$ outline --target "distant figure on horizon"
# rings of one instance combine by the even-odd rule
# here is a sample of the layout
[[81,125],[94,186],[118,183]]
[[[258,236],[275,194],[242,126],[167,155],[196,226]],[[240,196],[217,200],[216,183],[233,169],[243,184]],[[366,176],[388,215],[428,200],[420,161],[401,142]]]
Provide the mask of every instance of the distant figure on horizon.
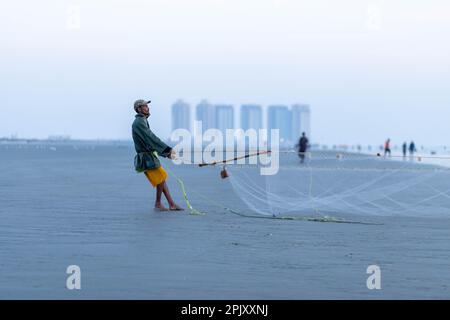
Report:
[[386,157],[389,152],[389,157],[391,157],[390,141],[390,139],[387,139],[386,143],[385,141],[384,150],[384,157]]
[[[150,109],[148,105],[151,101],[137,100],[134,104],[134,109],[136,113],[135,119],[132,125],[132,135],[136,151],[136,155],[134,161],[135,168],[137,172],[143,172],[149,181],[156,189],[156,198],[154,208],[157,211],[166,211],[171,210],[178,211],[184,209],[178,206],[173,200],[170,194],[166,181],[168,175],[159,162],[158,155],[168,158],[173,159],[176,155],[175,151],[158,138],[150,129],[147,118],[150,116]],[[161,197],[163,192],[168,202],[169,208],[164,207],[161,202]]]
[[407,154],[407,152],[408,146],[406,141],[405,141],[402,147],[403,154],[403,158],[406,158]]
[[414,141],[411,141],[410,145],[409,146],[409,150],[410,158],[413,159],[414,155],[415,152],[417,151]]
[[298,144],[298,154],[301,160],[301,163],[304,163],[305,155],[306,152],[308,148],[309,139],[307,138],[305,132],[303,132]]

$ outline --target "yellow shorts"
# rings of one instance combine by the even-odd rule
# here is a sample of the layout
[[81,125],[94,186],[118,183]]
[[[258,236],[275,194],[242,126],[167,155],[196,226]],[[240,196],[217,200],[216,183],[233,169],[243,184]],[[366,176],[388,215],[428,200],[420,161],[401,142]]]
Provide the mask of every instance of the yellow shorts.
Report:
[[162,166],[159,167],[154,169],[150,169],[144,172],[146,176],[152,185],[155,187],[159,184],[165,181],[168,175],[167,174],[165,170],[164,170]]

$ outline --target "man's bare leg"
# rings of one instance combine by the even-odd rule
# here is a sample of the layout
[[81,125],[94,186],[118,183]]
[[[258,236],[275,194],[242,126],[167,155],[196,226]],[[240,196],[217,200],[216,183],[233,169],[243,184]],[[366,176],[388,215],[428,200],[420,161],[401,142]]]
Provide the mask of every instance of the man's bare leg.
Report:
[[162,211],[168,211],[168,209],[163,206],[161,202],[161,196],[164,190],[164,186],[165,182],[161,183],[156,186],[156,195],[155,206],[155,210]]
[[170,194],[170,192],[167,185],[165,181],[161,184],[163,185],[163,189],[162,190],[169,204],[169,209],[171,210],[175,210],[179,211],[180,210],[184,210],[184,209],[177,205],[173,200]]

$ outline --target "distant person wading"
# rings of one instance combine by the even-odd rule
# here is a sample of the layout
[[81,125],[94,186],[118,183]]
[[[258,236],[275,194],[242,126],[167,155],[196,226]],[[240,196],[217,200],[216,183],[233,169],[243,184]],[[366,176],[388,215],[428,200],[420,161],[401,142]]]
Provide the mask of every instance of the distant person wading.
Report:
[[298,144],[298,154],[302,163],[304,163],[305,155],[308,148],[309,139],[307,138],[305,132],[303,132]]
[[[150,115],[150,109],[148,105],[151,101],[137,100],[134,104],[134,109],[137,113],[132,126],[132,134],[136,152],[137,154],[134,161],[136,171],[144,173],[149,181],[156,189],[155,210],[159,211],[178,210],[184,210],[174,202],[170,194],[166,181],[168,175],[159,162],[158,155],[164,157],[173,159],[176,155],[174,150],[158,138],[150,129],[147,119]],[[164,207],[160,201],[163,192],[169,204],[169,208]]]
[[417,151],[416,148],[414,141],[411,141],[410,145],[409,146],[409,152],[411,157],[413,157],[415,152]]
[[390,141],[391,143],[390,139],[387,139],[386,143],[385,141],[384,150],[384,154],[385,158],[389,153],[389,157],[391,157],[391,154]]

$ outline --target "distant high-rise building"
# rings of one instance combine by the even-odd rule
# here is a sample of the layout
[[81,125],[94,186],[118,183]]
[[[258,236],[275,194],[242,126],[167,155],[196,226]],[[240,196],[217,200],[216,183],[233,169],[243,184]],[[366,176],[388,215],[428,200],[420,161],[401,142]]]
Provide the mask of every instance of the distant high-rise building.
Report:
[[262,128],[262,109],[260,105],[246,104],[248,105],[242,105],[241,108],[240,112],[241,124],[241,128],[245,131],[249,129],[253,129],[258,131],[258,130]]
[[186,103],[181,100],[177,100],[172,106],[172,130],[180,129],[185,129],[189,131],[191,130],[190,111],[190,105]]
[[217,105],[215,106],[216,124],[216,128],[223,132],[224,135],[227,129],[234,129],[234,109],[232,105]]
[[305,132],[307,137],[310,139],[311,132],[310,119],[310,106],[303,104],[294,104],[291,109],[292,117],[292,139],[296,141],[300,138],[302,132]]
[[197,105],[196,110],[196,120],[202,122],[202,127],[203,131],[204,131],[211,128],[215,128],[216,126],[216,122],[215,107],[206,100],[203,100]]
[[273,105],[268,107],[268,130],[275,129],[279,129],[279,136],[281,141],[290,141],[292,138],[292,115],[290,111],[287,106],[281,105]]

